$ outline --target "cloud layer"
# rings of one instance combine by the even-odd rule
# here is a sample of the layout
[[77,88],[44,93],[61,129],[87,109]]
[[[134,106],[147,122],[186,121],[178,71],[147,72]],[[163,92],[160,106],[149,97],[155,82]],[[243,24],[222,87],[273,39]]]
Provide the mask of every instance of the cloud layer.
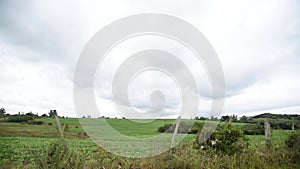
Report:
[[[271,0],[262,2],[257,0],[241,1],[175,1],[141,1],[135,2],[127,0],[101,2],[97,1],[86,2],[82,1],[63,2],[59,1],[30,1],[22,2],[11,0],[0,1],[0,102],[0,107],[4,107],[9,113],[26,112],[31,111],[42,114],[47,113],[51,109],[57,109],[63,116],[77,116],[73,104],[73,75],[77,59],[85,44],[95,33],[106,25],[125,16],[147,12],[173,15],[189,22],[198,28],[209,40],[217,52],[223,67],[226,80],[226,104],[224,114],[244,114],[251,115],[263,112],[286,113],[300,113],[300,80],[299,76],[300,68],[300,2],[296,0],[287,1]],[[203,66],[200,62],[195,62],[195,56],[186,48],[167,39],[155,37],[144,37],[129,40],[121,44],[109,53],[103,65],[99,65],[98,73],[95,79],[95,93],[100,112],[106,116],[120,116],[112,103],[110,90],[112,78],[118,67],[126,57],[137,51],[152,48],[165,50],[177,56],[187,64],[196,80],[199,91],[199,115],[206,115],[210,108],[212,94],[209,79]],[[132,81],[132,85],[129,89],[131,103],[139,110],[147,110],[149,106],[149,99],[151,91],[158,88],[164,92],[167,99],[166,105],[167,109],[164,117],[176,117],[178,109],[180,109],[180,90],[174,81],[165,75],[150,71],[140,75]]]

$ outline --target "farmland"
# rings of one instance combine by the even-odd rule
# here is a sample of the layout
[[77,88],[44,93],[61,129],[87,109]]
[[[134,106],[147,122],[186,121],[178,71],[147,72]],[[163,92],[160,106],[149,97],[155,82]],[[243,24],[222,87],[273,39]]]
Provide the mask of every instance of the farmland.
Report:
[[[209,166],[212,168],[232,168],[249,166],[253,168],[292,168],[299,167],[299,163],[290,161],[294,156],[285,150],[285,141],[292,133],[299,132],[299,130],[294,131],[290,130],[272,130],[272,149],[265,151],[265,135],[246,135],[245,140],[249,145],[242,154],[229,155],[216,153],[211,150],[202,151],[194,148],[193,144],[197,134],[188,134],[179,145],[172,149],[173,154],[172,157],[176,156],[177,162],[181,162],[177,165],[167,152],[157,156],[139,159],[134,159],[117,156],[99,147],[85,132],[77,118],[60,118],[63,129],[66,144],[74,159],[78,161],[85,159],[85,165],[89,168],[98,168],[102,166],[106,166],[106,168],[115,168],[115,165],[125,168],[134,168],[133,166],[146,168],[150,168],[156,165],[161,168],[159,161],[164,160],[167,164],[162,168],[178,168],[178,165],[192,168],[204,166]],[[0,147],[1,151],[0,156],[1,161],[0,165],[4,168],[37,168],[43,164],[37,159],[43,159],[56,144],[62,142],[57,131],[56,123],[54,118],[39,118],[35,121],[41,121],[44,123],[36,125],[25,123],[6,122],[3,118],[0,123]],[[125,119],[93,119],[98,122],[106,122],[115,130],[122,134],[131,138],[150,138],[154,136],[162,135],[165,143],[169,146],[172,133],[159,133],[158,128],[167,124],[174,124],[176,120],[168,119],[161,119],[146,123],[141,123]],[[121,140],[114,140],[114,135],[107,135],[111,140],[108,141],[114,146]],[[231,122],[232,126],[237,128],[248,125],[246,123]],[[118,147],[118,151],[126,151],[129,149]],[[138,142],[130,143],[137,146],[143,143]],[[248,164],[247,160],[253,160],[254,164]],[[205,121],[197,119],[197,123],[204,123]],[[219,126],[225,125],[229,122],[221,122]],[[143,151],[139,152],[133,152],[140,156]],[[215,120],[210,123],[217,123]]]

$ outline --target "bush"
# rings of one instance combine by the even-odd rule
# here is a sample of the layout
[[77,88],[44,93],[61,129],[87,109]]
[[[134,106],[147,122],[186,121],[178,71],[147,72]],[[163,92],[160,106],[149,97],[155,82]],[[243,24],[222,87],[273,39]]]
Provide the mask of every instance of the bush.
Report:
[[33,117],[27,116],[11,116],[5,121],[10,122],[17,122],[15,123],[28,122],[29,120],[33,120]]
[[242,129],[244,134],[247,135],[264,135],[264,127],[262,125],[258,124],[249,124],[245,125],[242,125],[241,128]]
[[191,134],[197,134],[200,130],[201,132],[201,130],[203,127],[204,123],[201,123],[197,122],[193,125],[192,129],[191,127],[188,133]]
[[[174,129],[173,124],[164,124],[164,126],[159,127],[158,130],[159,133],[162,133],[167,131],[167,133],[171,132],[171,130],[173,130],[174,133]],[[170,129],[171,128],[172,126],[172,129]]]
[[291,133],[285,141],[285,143],[288,148],[297,149],[298,149],[299,152],[300,150],[300,133],[292,133],[292,135]]
[[292,162],[296,163],[300,163],[300,133],[292,133],[285,141],[286,146],[289,150],[289,151],[292,155],[291,159],[292,161]]
[[229,155],[234,154],[240,152],[245,148],[249,146],[248,145],[247,141],[244,136],[243,132],[240,128],[232,126],[229,122],[228,124],[223,125],[218,127],[206,141],[202,143],[199,143],[198,139],[200,136],[200,132],[195,136],[197,136],[195,140],[194,141],[194,147],[197,148],[203,147],[216,150],[216,152]]
[[[181,122],[178,128],[178,133],[182,133],[195,134],[200,130],[201,130],[201,129],[203,125],[203,123],[198,123],[196,122],[192,127],[192,123],[190,122],[183,122],[185,121]],[[163,133],[163,132],[170,133],[174,133],[175,127],[177,125],[173,124],[165,124],[165,125],[158,128],[158,132]]]
[[29,120],[27,123],[29,124],[36,125],[43,125],[45,123],[42,121]]

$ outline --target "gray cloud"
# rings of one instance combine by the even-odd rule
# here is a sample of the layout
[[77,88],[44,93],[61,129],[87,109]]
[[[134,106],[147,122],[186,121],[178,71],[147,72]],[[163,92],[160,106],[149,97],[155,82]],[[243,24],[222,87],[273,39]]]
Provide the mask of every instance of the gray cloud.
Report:
[[[84,3],[80,1],[65,2],[55,1],[51,2],[3,0],[0,3],[0,65],[0,107],[4,107],[11,113],[22,111],[48,112],[48,109],[56,108],[66,115],[75,115],[72,100],[72,81],[75,64],[84,45],[93,34],[107,24],[122,17],[142,12],[164,13],[177,16],[190,22],[205,34],[216,50],[222,63],[226,79],[227,106],[225,112],[244,113],[242,112],[254,113],[262,110],[271,111],[276,109],[286,113],[293,107],[293,112],[299,113],[300,83],[298,78],[300,59],[300,19],[299,1],[246,1],[242,2],[230,1],[223,2],[212,1],[208,2],[196,1],[185,3],[178,1],[151,2],[141,1],[134,3],[127,1],[97,2],[90,2]],[[171,45],[160,43],[154,44],[150,42],[135,46],[138,48],[142,46],[155,47],[159,46],[184,58],[191,69],[199,72],[195,73],[198,81],[199,95],[204,103],[203,107],[199,108],[199,112],[204,112],[209,108],[209,104],[212,94],[205,70],[198,63],[194,65],[193,60],[189,60],[190,54]],[[96,96],[104,103],[103,111],[110,112],[106,115],[117,115],[107,101],[111,101],[110,80],[119,64],[122,60],[112,60],[103,65],[106,70],[100,77],[101,81],[96,82]],[[134,106],[140,109],[149,109],[149,90],[144,82],[137,82],[135,86],[136,93],[132,97]],[[160,87],[165,89],[168,97],[165,116],[175,116],[171,113],[180,107],[176,93],[178,89],[168,81]],[[150,82],[160,80],[161,76],[147,78]],[[129,55],[132,50],[124,49],[123,58]],[[173,70],[180,74],[181,69],[170,66]],[[78,83],[88,88],[83,81]],[[136,64],[145,64],[137,60]],[[116,6],[117,3],[122,5]]]
[[1,22],[0,31],[1,36],[6,43],[9,43],[13,46],[30,50],[34,50],[35,52],[42,53],[41,55],[29,55],[25,58],[33,61],[46,59],[48,60],[56,58],[57,59],[61,58],[64,52],[62,46],[60,39],[50,27],[44,23],[43,19],[39,17],[38,8],[33,1],[22,1],[22,2],[11,0],[13,1],[1,1],[0,12],[0,18]]

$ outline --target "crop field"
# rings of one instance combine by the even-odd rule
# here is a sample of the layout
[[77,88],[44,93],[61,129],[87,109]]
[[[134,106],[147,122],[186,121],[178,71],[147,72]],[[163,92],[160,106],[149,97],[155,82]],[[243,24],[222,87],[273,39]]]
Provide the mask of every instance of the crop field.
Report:
[[[158,128],[167,124],[173,124],[177,121],[169,119],[162,119],[156,120],[146,123],[142,121],[133,121],[126,119],[89,119],[61,118],[60,121],[62,125],[65,143],[72,152],[87,161],[86,164],[89,168],[93,168],[115,163],[110,160],[116,158],[121,161],[125,160],[127,165],[131,166],[135,164],[141,167],[144,162],[147,167],[151,162],[135,159],[131,160],[117,155],[129,155],[132,157],[142,157],[144,152],[152,146],[161,144],[162,148],[170,147],[173,133],[159,133]],[[39,163],[38,161],[48,154],[55,143],[60,142],[61,139],[57,130],[56,122],[54,118],[41,118],[36,120],[44,122],[39,125],[35,125],[24,123],[19,123],[7,122],[4,120],[0,120],[0,165],[4,168],[36,168]],[[284,148],[285,140],[293,133],[299,133],[299,130],[294,131],[290,130],[272,130],[272,150],[267,151],[272,155],[265,155],[265,135],[245,135],[245,139],[249,145],[248,152],[258,156],[267,156],[264,158],[274,158],[291,158],[289,154],[282,157],[278,157],[277,150]],[[194,134],[177,134],[176,139],[178,144],[174,150],[175,154],[192,153],[191,159],[200,158],[194,155],[200,152],[192,147],[198,135]],[[293,168],[298,167],[298,164],[292,163],[290,164],[285,161],[283,164],[277,162],[265,168],[273,167],[278,168],[285,166],[284,168]],[[219,159],[226,160],[236,160],[237,164],[242,166],[246,165],[246,161],[242,162],[234,156],[217,155]],[[113,130],[126,137],[120,139],[119,136],[109,131],[106,132],[103,126],[105,124],[109,124]],[[99,135],[94,135],[88,136],[83,128],[90,132],[103,129]],[[247,125],[247,123],[240,123],[232,122],[231,125],[237,128]],[[152,158],[151,160],[158,160],[155,158],[169,158],[164,154]],[[94,123],[99,124],[98,128],[89,128],[89,124]],[[136,147],[135,151],[129,153],[128,147]],[[206,151],[203,158],[210,158]],[[206,165],[216,167],[215,162]],[[262,165],[271,159],[264,161],[260,161]],[[197,123],[204,123],[205,121],[198,120]],[[188,146],[183,151],[181,146]],[[101,162],[94,162],[102,158]],[[221,166],[223,165],[228,166],[225,161]],[[220,125],[225,125],[225,122],[221,122]],[[189,159],[180,159],[186,162]],[[215,120],[210,123],[218,123]],[[112,154],[105,150],[111,150]],[[244,152],[245,158],[249,158]],[[259,158],[252,160],[263,160]],[[105,162],[106,159],[111,162]],[[179,145],[181,138],[183,139]],[[255,154],[259,151],[259,155]],[[111,166],[107,168],[115,168]],[[150,138],[156,138],[153,140]]]

